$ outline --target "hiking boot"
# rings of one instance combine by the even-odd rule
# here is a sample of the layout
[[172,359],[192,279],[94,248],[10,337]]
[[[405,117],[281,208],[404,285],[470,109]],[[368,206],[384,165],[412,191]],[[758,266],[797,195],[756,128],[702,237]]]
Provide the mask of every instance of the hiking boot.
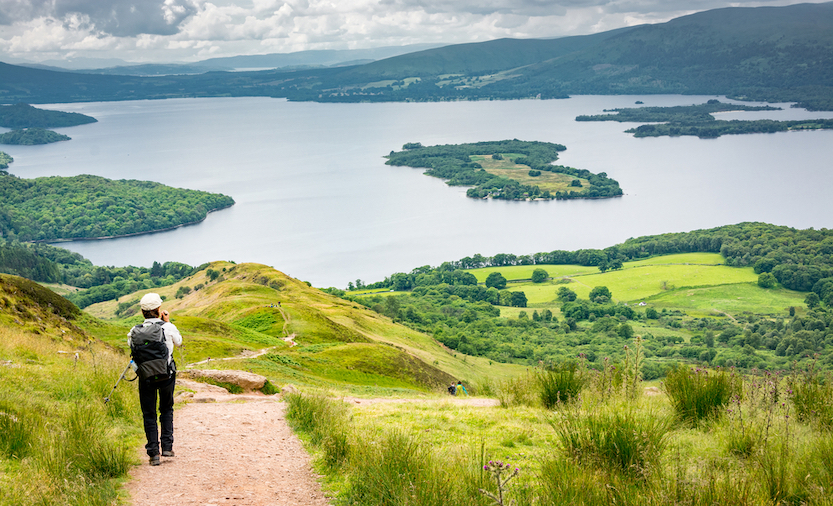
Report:
[[161,454],[162,456],[167,457],[175,457],[175,452],[172,450],[163,450]]
[[150,456],[149,461],[150,465],[153,466],[157,466],[161,464],[161,459],[159,455],[153,455],[155,456]]

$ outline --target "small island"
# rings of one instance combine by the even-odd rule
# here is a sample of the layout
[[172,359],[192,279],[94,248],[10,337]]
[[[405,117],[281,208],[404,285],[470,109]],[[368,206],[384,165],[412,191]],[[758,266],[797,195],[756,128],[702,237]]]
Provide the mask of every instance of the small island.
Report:
[[0,144],[13,145],[39,145],[71,140],[70,137],[53,131],[40,128],[29,128],[23,129],[13,130],[0,135]]
[[70,177],[44,177],[33,179],[23,179],[8,174],[0,176],[0,236],[10,240],[37,242],[56,242],[68,240],[110,238],[161,231],[199,222],[205,219],[208,213],[234,205],[234,200],[229,196],[201,191],[175,188],[149,181],[127,180],[110,180],[99,176],[85,175]]
[[766,111],[781,110],[780,108],[769,106],[752,106],[723,103],[713,98],[704,104],[685,106],[626,108],[605,110],[608,114],[576,117],[576,121],[606,121],[651,123],[624,131],[638,137],[681,136],[682,135],[697,136],[704,139],[737,134],[760,133],[768,133],[795,130],[833,129],[833,120],[823,119],[783,121],[771,120],[717,120],[712,113],[742,111]]
[[41,128],[57,128],[74,126],[98,122],[95,118],[83,114],[39,109],[27,104],[21,103],[8,106],[0,106],[0,127],[12,129]]
[[522,200],[537,200],[617,197],[623,194],[618,182],[607,177],[607,173],[594,174],[586,170],[551,164],[558,159],[558,153],[567,149],[564,145],[534,141],[528,141],[510,140],[451,145],[425,146],[418,142],[405,144],[402,151],[390,153],[387,157],[387,165],[427,168],[426,175],[442,178],[450,186],[473,186],[467,192],[467,197],[483,199]]
[[3,170],[8,169],[10,163],[14,161],[12,157],[6,153],[1,151],[0,152],[0,170]]

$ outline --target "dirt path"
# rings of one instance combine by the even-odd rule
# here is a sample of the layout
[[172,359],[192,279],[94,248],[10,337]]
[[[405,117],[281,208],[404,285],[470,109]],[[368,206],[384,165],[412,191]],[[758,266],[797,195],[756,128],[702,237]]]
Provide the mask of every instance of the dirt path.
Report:
[[186,380],[178,380],[178,391],[183,387],[196,392],[185,395],[192,401],[175,411],[175,458],[163,458],[162,466],[150,467],[142,448],[142,464],[131,472],[133,479],[127,486],[131,504],[138,506],[218,506],[222,505],[269,506],[324,506],[329,504],[316,480],[310,466],[310,459],[299,441],[286,424],[284,416],[285,405],[274,397],[255,394],[233,395],[218,387]]

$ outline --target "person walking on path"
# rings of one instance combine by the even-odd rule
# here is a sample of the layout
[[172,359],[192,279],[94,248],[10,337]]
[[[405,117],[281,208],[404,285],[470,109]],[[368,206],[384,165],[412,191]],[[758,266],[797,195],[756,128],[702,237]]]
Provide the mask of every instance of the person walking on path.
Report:
[[461,391],[467,396],[469,395],[465,387],[463,386],[461,381],[458,381],[456,388],[456,392],[460,392]]
[[[157,397],[159,401],[159,423],[161,427],[161,456],[174,457],[173,444],[173,398],[176,380],[176,366],[173,356],[174,346],[182,345],[182,337],[176,326],[170,322],[169,312],[161,309],[162,301],[158,293],[148,293],[141,298],[140,306],[145,319],[143,323],[132,328],[128,333],[128,343],[131,348],[139,377],[138,386],[144,429],[147,441],[145,447],[152,466],[161,465],[160,452],[160,437],[157,422]],[[143,360],[149,355],[153,356],[154,352],[160,357],[155,360]],[[157,351],[151,349],[156,344]],[[141,352],[138,348],[147,348]]]

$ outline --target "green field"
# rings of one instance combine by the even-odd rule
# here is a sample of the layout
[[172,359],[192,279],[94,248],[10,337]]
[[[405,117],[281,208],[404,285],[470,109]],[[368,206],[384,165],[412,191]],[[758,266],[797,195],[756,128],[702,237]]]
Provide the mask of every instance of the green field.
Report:
[[691,316],[696,316],[695,311],[707,314],[714,312],[724,312],[732,314],[737,314],[746,311],[750,311],[756,314],[786,314],[789,307],[804,308],[805,293],[784,289],[762,289],[754,283],[740,283],[721,286],[677,289],[648,298],[646,302],[657,308],[678,308],[687,310]]
[[470,155],[471,160],[480,164],[488,173],[517,181],[522,185],[539,186],[541,190],[548,190],[554,194],[559,191],[568,191],[576,188],[569,186],[574,179],[579,179],[585,188],[592,185],[585,179],[566,174],[553,172],[543,172],[538,176],[533,177],[528,174],[530,170],[530,166],[513,163],[515,159],[526,155],[510,153],[501,153],[503,160],[494,160],[492,155]]
[[[478,282],[483,283],[491,272],[500,272],[508,281],[525,280],[531,279],[532,273],[537,268],[544,269],[552,278],[598,273],[598,268],[594,266],[538,264],[540,265],[522,265],[499,267],[489,267],[467,270],[477,278]],[[624,263],[623,270],[631,268],[658,265],[685,264],[716,265],[724,264],[724,258],[719,253],[686,253],[654,257],[647,259]]]
[[[749,284],[757,281],[757,276],[751,268],[736,268],[724,266],[694,265],[646,265],[641,267],[627,268],[621,270],[575,276],[570,278],[572,282],[566,285],[551,281],[540,283],[525,282],[511,283],[507,288],[512,291],[522,291],[526,294],[529,306],[547,306],[558,305],[557,292],[560,287],[566,286],[582,298],[587,298],[593,287],[606,286],[611,290],[614,300],[622,302],[638,302],[661,293],[685,287],[703,287],[719,285]],[[750,285],[753,290],[765,291]]]

